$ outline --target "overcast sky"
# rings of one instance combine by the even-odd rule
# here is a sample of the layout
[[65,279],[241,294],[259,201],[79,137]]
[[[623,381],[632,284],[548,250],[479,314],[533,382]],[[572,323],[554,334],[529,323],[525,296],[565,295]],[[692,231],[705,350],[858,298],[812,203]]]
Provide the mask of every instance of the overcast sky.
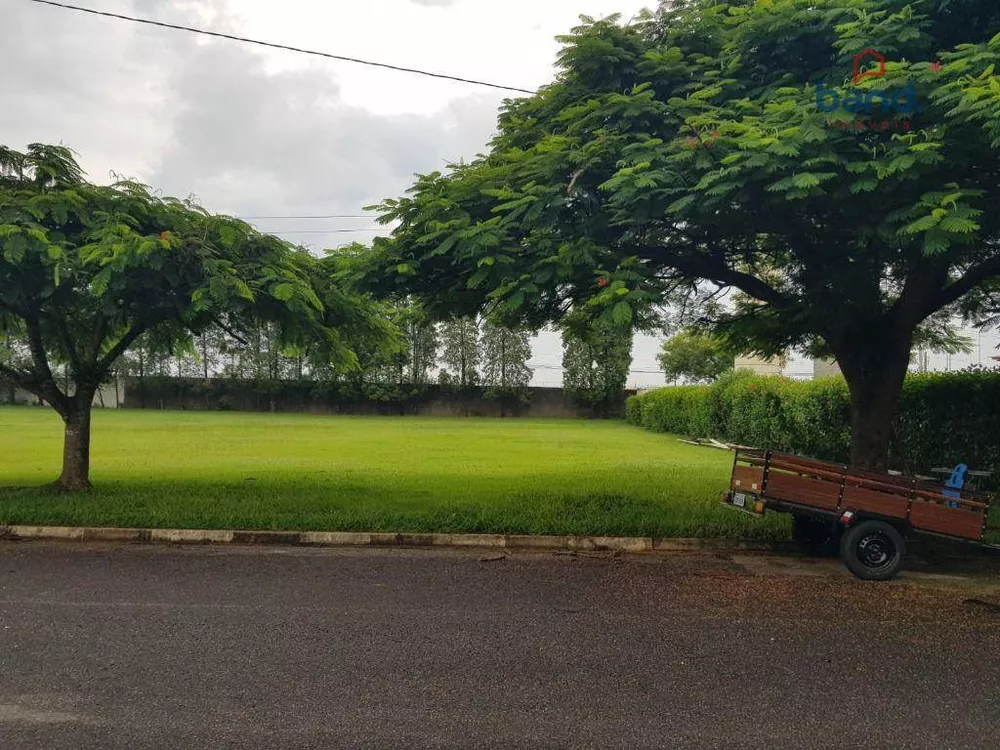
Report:
[[[93,180],[106,180],[112,172],[135,177],[173,196],[193,195],[210,210],[246,216],[361,215],[363,206],[403,193],[414,176],[481,153],[492,133],[504,92],[117,21],[18,0],[5,0],[0,115],[0,142],[18,148],[35,141],[66,144],[76,150]],[[355,57],[532,89],[551,81],[559,36],[578,23],[579,16],[633,15],[649,3],[629,0],[371,0],[365,2],[281,0],[77,0],[79,5]],[[373,220],[347,219],[253,219],[257,226],[316,249],[372,238]],[[535,344],[536,383],[561,383],[559,338],[543,335]],[[637,346],[632,384],[659,384],[654,356],[659,342],[643,337]]]

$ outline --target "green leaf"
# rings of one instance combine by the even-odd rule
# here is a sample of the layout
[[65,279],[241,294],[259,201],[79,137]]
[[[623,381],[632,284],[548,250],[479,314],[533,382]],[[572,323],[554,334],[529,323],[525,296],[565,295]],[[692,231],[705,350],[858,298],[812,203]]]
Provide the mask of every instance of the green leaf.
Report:
[[480,267],[471,275],[466,284],[467,288],[472,289],[476,288],[482,284],[489,276],[489,267]]
[[616,303],[612,308],[611,313],[611,319],[616,325],[623,326],[631,325],[633,318],[633,311],[631,305],[627,302],[624,301]]
[[855,194],[866,192],[874,192],[879,186],[879,180],[872,178],[864,178],[866,179],[859,180],[851,184],[850,191]]
[[238,297],[248,301],[252,301],[256,298],[249,286],[241,279],[235,279],[234,286]]
[[90,285],[91,294],[95,297],[99,297],[104,295],[108,288],[113,270],[113,266],[107,265],[102,268],[93,278]]
[[954,216],[950,216],[942,219],[939,225],[940,229],[947,232],[967,234],[976,232],[981,228],[979,224],[971,220]]
[[820,179],[815,174],[809,173],[802,173],[804,174],[795,175],[792,179],[792,183],[795,187],[802,188],[810,188],[820,185]]
[[919,219],[904,227],[900,230],[903,234],[912,235],[927,231],[937,226],[939,222],[938,218],[932,215],[928,215]]
[[942,253],[946,251],[950,248],[950,244],[948,240],[947,234],[939,229],[932,229],[925,234],[924,251],[926,255],[934,255]]
[[274,287],[272,294],[275,298],[281,301],[289,301],[295,296],[296,292],[295,286],[289,283],[280,283]]
[[675,214],[682,213],[685,209],[693,204],[697,201],[697,197],[694,195],[687,195],[673,202],[667,207],[666,212],[670,214]]

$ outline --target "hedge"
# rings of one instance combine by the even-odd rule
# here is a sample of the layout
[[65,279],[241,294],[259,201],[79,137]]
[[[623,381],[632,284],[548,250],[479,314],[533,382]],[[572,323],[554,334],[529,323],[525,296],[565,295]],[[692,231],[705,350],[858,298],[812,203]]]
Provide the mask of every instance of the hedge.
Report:
[[[827,378],[806,382],[756,375],[745,369],[727,374],[711,385],[669,387],[634,396],[627,401],[626,418],[632,423],[653,431],[708,438],[802,454],[822,459],[847,462],[850,448],[849,393],[843,378]],[[904,471],[922,473],[936,466],[951,466],[963,461],[974,469],[991,469],[1000,476],[1000,372],[994,371],[910,375],[905,382],[889,460],[891,467]]]

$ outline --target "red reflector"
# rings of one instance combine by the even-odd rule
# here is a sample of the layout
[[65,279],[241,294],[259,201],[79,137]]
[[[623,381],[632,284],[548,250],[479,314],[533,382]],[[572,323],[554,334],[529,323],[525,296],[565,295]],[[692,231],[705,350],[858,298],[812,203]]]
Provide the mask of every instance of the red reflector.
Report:
[[842,514],[840,519],[841,523],[845,525],[849,525],[853,520],[854,514],[852,511],[847,511]]

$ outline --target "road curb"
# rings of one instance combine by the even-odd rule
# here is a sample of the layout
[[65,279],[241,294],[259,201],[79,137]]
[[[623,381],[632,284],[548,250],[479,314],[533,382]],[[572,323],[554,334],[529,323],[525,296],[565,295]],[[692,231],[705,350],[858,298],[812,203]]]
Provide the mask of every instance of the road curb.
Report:
[[133,542],[203,545],[209,544],[272,545],[326,547],[400,547],[469,548],[556,551],[600,551],[630,553],[678,552],[691,551],[787,551],[795,548],[793,543],[785,541],[593,536],[554,536],[475,534],[345,532],[170,529],[9,525],[0,527],[0,540],[39,540]]

